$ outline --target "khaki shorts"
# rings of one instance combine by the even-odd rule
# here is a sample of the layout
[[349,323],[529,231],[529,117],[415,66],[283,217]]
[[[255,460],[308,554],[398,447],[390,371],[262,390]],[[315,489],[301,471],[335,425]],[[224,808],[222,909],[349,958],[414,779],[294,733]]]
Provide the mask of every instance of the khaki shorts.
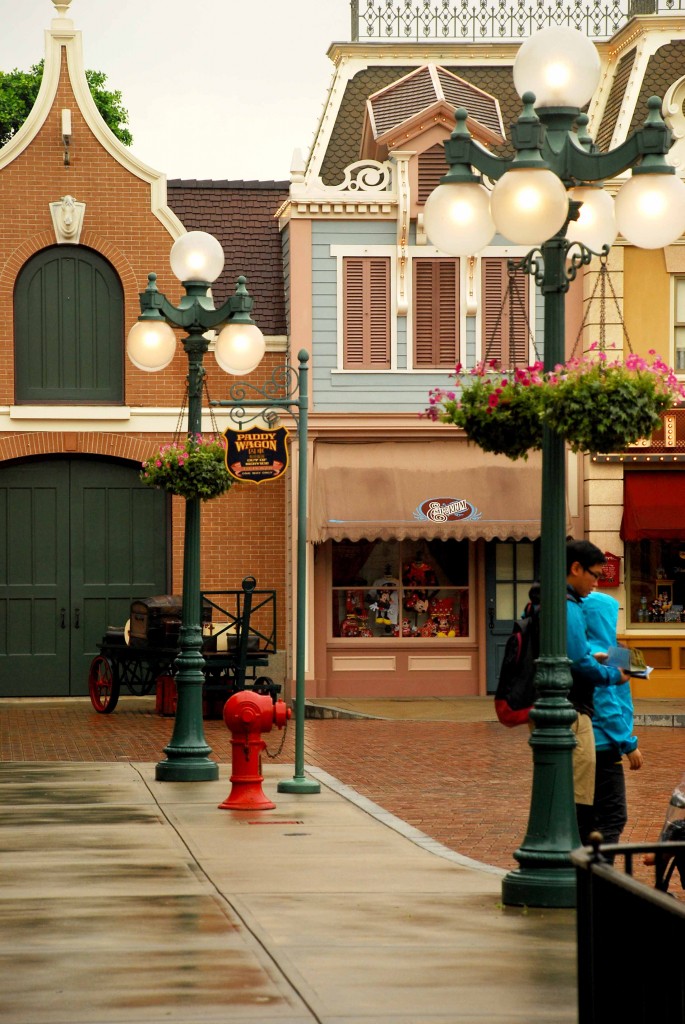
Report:
[[573,765],[574,799],[576,804],[592,805],[594,801],[595,771],[595,750],[594,737],[591,718],[587,714],[578,713],[577,718],[571,727],[577,740],[573,752]]

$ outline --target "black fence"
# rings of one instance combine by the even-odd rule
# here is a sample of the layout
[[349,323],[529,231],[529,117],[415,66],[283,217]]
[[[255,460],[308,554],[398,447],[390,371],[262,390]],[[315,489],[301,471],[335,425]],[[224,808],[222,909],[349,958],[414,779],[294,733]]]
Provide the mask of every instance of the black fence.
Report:
[[680,12],[685,6],[685,0],[591,0],[563,2],[559,0],[420,0],[351,0],[351,38],[354,42],[379,40],[432,41],[521,41],[540,29],[552,26],[572,27],[595,39],[608,39],[634,15],[666,15]]
[[[604,1024],[608,1021],[626,1020],[634,1024],[679,1024],[685,1021],[685,904],[677,895],[683,896],[682,884],[678,880],[678,868],[682,863],[685,872],[685,842],[663,844],[606,846],[574,851],[571,856],[577,872],[578,1024]],[[633,866],[643,861],[645,853],[654,858],[654,887],[633,877]],[[614,867],[602,855],[615,855]]]

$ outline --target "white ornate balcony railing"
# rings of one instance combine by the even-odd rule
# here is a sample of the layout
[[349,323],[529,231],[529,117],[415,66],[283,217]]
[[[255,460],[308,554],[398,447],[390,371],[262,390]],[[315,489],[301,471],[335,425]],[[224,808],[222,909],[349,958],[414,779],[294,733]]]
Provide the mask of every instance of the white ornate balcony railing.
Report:
[[351,37],[353,42],[393,40],[418,41],[457,41],[520,40],[543,28],[550,26],[567,26],[575,28],[596,39],[609,38],[634,15],[667,15],[685,11],[685,0],[566,0],[424,0],[351,0]]

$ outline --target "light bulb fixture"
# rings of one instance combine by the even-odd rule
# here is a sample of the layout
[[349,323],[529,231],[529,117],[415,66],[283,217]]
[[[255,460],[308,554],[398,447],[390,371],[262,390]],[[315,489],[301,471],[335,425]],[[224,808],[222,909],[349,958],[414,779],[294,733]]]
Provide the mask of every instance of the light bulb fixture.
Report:
[[515,244],[538,245],[554,236],[564,224],[568,213],[568,197],[562,181],[548,168],[512,167],[497,181],[491,197],[491,212],[498,232]]
[[235,375],[244,375],[255,369],[265,354],[266,346],[263,334],[255,324],[242,322],[228,323],[220,332],[215,347],[215,357],[218,364],[225,372]]
[[173,273],[182,282],[197,282],[211,284],[220,276],[224,266],[224,255],[222,247],[215,237],[203,231],[191,231],[179,237],[171,248],[170,262]]
[[424,229],[432,244],[445,253],[455,256],[466,256],[473,255],[489,244],[495,233],[495,226],[490,213],[490,195],[486,188],[477,181],[439,184],[426,200],[424,211]]
[[610,247],[614,242],[618,233],[613,198],[600,186],[577,186],[569,191],[569,199],[581,203],[578,220],[569,220],[566,235],[569,242],[579,242],[596,253],[600,253],[605,245]]
[[528,90],[536,95],[536,108],[561,107],[581,108],[592,98],[600,79],[601,65],[597,47],[581,32],[573,28],[553,26],[534,33],[520,47],[513,66],[513,76],[515,88],[521,98]]
[[685,232],[685,184],[675,173],[640,173],[638,168],[618,191],[615,202],[617,227],[626,240],[637,247],[647,249],[660,248],[673,243]]
[[166,321],[154,318],[145,318],[135,323],[129,332],[126,344],[127,355],[131,362],[139,369],[149,372],[156,372],[164,369],[170,364],[176,351],[176,337],[172,329]]

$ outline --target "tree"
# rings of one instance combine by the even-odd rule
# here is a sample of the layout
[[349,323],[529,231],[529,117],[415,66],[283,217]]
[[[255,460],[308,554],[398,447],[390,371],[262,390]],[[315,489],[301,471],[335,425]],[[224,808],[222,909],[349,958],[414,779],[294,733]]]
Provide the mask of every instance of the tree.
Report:
[[[10,72],[0,72],[0,146],[4,146],[22,126],[29,114],[35,102],[42,80],[44,63],[42,60],[25,72],[15,68]],[[86,70],[86,79],[96,105],[105,122],[113,133],[123,144],[130,146],[133,140],[130,132],[126,126],[128,122],[128,113],[122,104],[121,91],[111,91],[104,88],[107,77],[102,71]]]

